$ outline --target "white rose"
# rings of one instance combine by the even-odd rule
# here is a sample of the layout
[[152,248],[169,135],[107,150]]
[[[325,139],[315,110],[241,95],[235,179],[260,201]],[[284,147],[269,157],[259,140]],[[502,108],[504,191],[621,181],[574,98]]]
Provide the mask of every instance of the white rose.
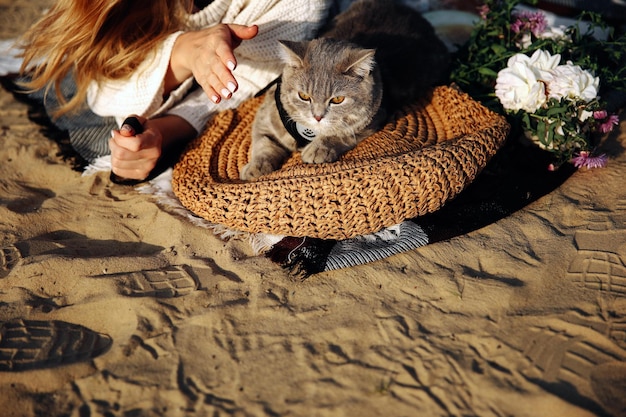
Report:
[[549,71],[554,69],[560,64],[561,55],[559,54],[552,55],[548,52],[543,50],[536,50],[528,60],[528,65],[535,70],[536,75],[540,78],[545,75],[545,71]]
[[545,88],[543,83],[538,81],[535,71],[529,66],[530,58],[523,54],[516,54],[509,59],[506,67],[499,72],[496,80],[495,93],[498,98],[505,109],[514,111],[523,110],[530,113],[534,112],[546,102]]
[[599,86],[599,77],[595,77],[589,72],[583,69],[579,66],[572,65],[570,61],[565,65],[560,65],[550,71],[550,77],[546,80],[548,84],[549,97],[558,99],[567,98],[575,101],[579,99],[589,102],[597,97]]

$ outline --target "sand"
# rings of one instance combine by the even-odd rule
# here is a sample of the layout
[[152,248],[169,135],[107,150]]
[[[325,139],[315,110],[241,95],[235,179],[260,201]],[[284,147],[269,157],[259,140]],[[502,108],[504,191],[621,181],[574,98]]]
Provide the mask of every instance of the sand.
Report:
[[[512,215],[479,230],[366,265],[317,275],[302,281],[263,257],[254,256],[245,241],[223,240],[158,206],[150,195],[110,183],[106,173],[82,177],[60,154],[58,145],[47,138],[28,117],[27,107],[0,89],[0,319],[4,327],[0,348],[0,415],[5,416],[547,416],[626,416],[626,152],[626,123],[606,138],[603,148],[611,157],[606,169],[576,172],[562,186]],[[0,1],[0,33],[5,39],[24,29],[48,1]],[[46,369],[6,370],[7,366],[20,366],[25,356],[38,354],[52,358],[59,350],[68,355]],[[56,335],[67,345],[47,347],[41,343]],[[17,337],[8,330],[30,332],[31,339]],[[19,343],[12,350],[6,342]]]

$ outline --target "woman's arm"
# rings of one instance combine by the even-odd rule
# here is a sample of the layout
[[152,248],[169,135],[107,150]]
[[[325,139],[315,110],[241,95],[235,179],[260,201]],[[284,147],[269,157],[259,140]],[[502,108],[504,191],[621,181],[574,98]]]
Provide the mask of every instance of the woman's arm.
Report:
[[257,26],[231,25],[219,24],[209,28],[186,32],[179,32],[168,37],[152,57],[143,62],[129,79],[111,81],[101,84],[92,83],[88,93],[88,105],[99,116],[115,116],[119,122],[129,114],[137,114],[147,117],[151,117],[161,112],[173,91],[185,84],[182,91],[177,92],[179,96],[183,96],[191,85],[191,77],[195,78],[210,99],[217,104],[223,98],[230,98],[239,85],[232,73],[237,64],[233,51],[242,41],[253,38],[258,32]]
[[[123,129],[113,132],[111,143],[113,170],[119,176],[134,179],[143,179],[147,177],[168,145],[195,137],[210,114],[223,109],[236,106],[239,102],[255,93],[278,75],[282,66],[278,58],[278,39],[299,39],[311,37],[324,19],[331,1],[327,0],[292,0],[288,1],[260,0],[242,8],[233,2],[232,7],[222,18],[237,24],[218,24],[203,29],[204,22],[194,31],[176,33],[168,38],[152,60],[147,61],[128,82],[103,86],[92,95],[91,107],[98,114],[116,116],[119,121],[131,114],[138,114],[152,119],[144,123],[145,132],[134,137]],[[196,94],[187,95],[192,75],[204,90],[205,104],[200,105]],[[243,44],[238,63],[232,50],[244,40],[255,38]],[[192,17],[199,24],[209,16],[200,12]],[[236,90],[242,90],[235,99],[226,101]],[[257,22],[263,30],[259,37]],[[201,109],[206,118],[198,114]],[[233,76],[235,66],[239,67]],[[113,111],[119,114],[106,113]]]

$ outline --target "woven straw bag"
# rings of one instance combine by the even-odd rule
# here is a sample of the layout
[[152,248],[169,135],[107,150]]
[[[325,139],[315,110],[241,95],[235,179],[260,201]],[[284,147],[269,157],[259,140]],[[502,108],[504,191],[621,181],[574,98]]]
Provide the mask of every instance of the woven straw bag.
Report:
[[204,219],[239,231],[332,239],[344,239],[375,232],[405,220],[436,211],[446,202],[456,196],[472,181],[503,143],[509,131],[509,125],[503,117],[492,112],[454,87],[442,86],[434,89],[431,97],[403,109],[380,131],[366,139],[335,163],[303,164],[298,153],[291,156],[281,169],[251,182],[239,181],[239,171],[247,163],[251,137],[251,126],[263,97],[252,98],[236,109],[220,113],[210,121],[205,132],[190,144],[174,168],[172,185],[176,195],[184,206]]

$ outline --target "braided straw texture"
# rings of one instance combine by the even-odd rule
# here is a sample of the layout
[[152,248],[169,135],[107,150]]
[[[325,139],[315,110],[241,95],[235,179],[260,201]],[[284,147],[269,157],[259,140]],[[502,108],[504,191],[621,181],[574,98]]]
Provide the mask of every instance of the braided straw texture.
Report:
[[306,236],[327,239],[344,239],[375,232],[405,220],[436,211],[446,202],[456,196],[472,181],[503,143],[510,127],[503,117],[490,111],[467,95],[450,86],[442,86],[434,89],[430,98],[404,108],[380,131],[366,139],[335,163],[304,164],[297,152],[287,160],[281,169],[251,182],[239,181],[239,171],[247,163],[251,139],[251,126],[263,97],[250,99],[236,109],[220,113],[210,121],[205,132],[190,144],[174,168],[172,185],[176,195],[184,206],[206,220],[244,232],[276,234],[301,237]]

